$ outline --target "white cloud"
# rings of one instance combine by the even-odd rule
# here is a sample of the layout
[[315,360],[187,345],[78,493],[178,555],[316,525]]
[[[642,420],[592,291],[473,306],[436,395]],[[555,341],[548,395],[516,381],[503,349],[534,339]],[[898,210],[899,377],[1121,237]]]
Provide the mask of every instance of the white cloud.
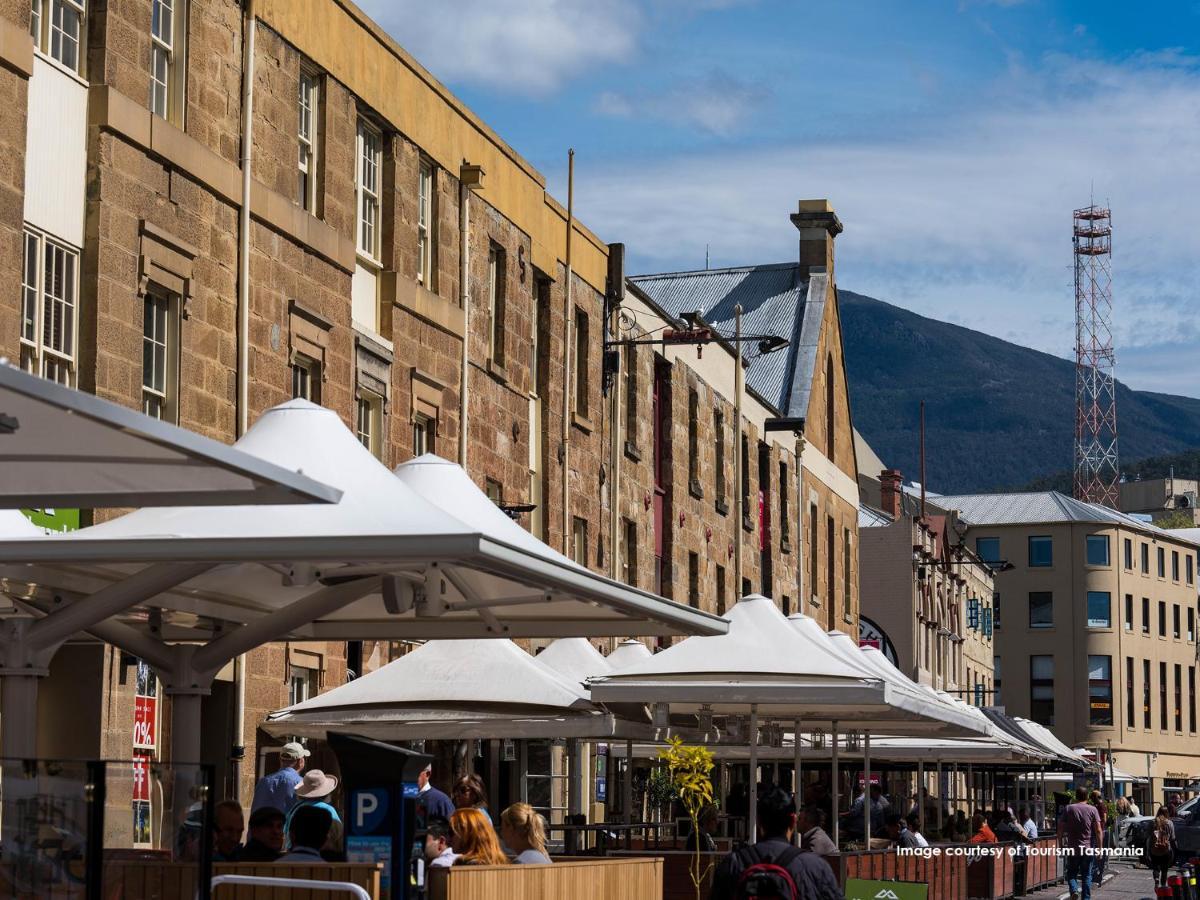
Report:
[[552,92],[573,77],[594,67],[628,60],[634,52],[644,16],[634,0],[443,0],[433,3],[410,0],[361,0],[360,6],[404,47],[413,53],[441,79],[495,86],[505,91],[541,95]]
[[[714,265],[794,259],[796,235],[786,217],[800,197],[829,197],[847,228],[839,242],[839,285],[1067,357],[1072,348],[1071,210],[1088,203],[1090,190],[1113,207],[1115,319],[1119,376],[1137,386],[1139,369],[1123,366],[1123,349],[1135,368],[1153,348],[1198,333],[1196,296],[1200,279],[1193,206],[1200,189],[1200,73],[1178,54],[1166,59],[1145,55],[1115,66],[1058,57],[1011,76],[966,112],[915,125],[911,133],[860,140],[717,152],[626,163],[576,181],[576,210],[607,239],[627,242],[635,268],[645,271],[701,266],[706,244],[712,244]],[[1196,394],[1200,385],[1200,358],[1193,354],[1181,363],[1175,391]],[[1147,381],[1164,390],[1160,374],[1145,368]]]
[[603,92],[597,98],[593,108],[602,115],[670,123],[696,128],[715,135],[727,136],[738,130],[769,97],[769,91],[761,84],[740,79],[721,70],[713,70],[701,76],[681,80],[663,90],[632,93]]

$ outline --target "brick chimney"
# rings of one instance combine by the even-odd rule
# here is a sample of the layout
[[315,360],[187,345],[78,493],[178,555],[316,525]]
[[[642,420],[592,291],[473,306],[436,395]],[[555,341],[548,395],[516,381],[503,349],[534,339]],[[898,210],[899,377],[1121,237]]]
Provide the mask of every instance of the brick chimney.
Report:
[[790,219],[800,233],[799,250],[799,263],[810,268],[823,267],[832,278],[834,262],[834,238],[843,231],[843,226],[828,200],[824,199],[799,200],[798,212],[791,215]]
[[902,513],[902,476],[900,471],[895,469],[885,469],[880,473],[881,509],[894,520],[898,520]]

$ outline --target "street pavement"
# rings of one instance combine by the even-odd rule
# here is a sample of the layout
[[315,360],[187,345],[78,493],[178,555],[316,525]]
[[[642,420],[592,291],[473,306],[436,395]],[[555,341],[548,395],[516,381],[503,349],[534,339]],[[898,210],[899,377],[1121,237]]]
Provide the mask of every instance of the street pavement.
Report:
[[[1154,899],[1154,887],[1151,871],[1147,868],[1124,862],[1118,863],[1110,861],[1107,867],[1105,883],[1099,886],[1093,885],[1091,892],[1093,900],[1142,900],[1145,898]],[[1026,896],[1040,900],[1068,900],[1070,894],[1065,891],[1065,885],[1055,885],[1040,891],[1032,892]]]

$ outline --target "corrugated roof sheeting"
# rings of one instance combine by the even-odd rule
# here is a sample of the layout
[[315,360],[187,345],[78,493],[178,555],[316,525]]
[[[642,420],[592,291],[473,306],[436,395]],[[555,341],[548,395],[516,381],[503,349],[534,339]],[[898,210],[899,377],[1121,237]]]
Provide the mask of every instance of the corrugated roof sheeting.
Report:
[[790,347],[760,357],[756,342],[743,344],[742,356],[753,363],[747,367],[746,384],[782,412],[788,408],[788,395],[796,360],[808,283],[801,278],[798,264],[783,264],[638,276],[631,277],[630,281],[670,314],[677,317],[687,312],[700,311],[706,321],[728,337],[734,334],[734,306],[742,304],[742,333],[777,335],[790,341]]
[[869,527],[886,527],[892,525],[894,521],[885,514],[869,507],[860,505],[858,511],[858,524],[860,528]]

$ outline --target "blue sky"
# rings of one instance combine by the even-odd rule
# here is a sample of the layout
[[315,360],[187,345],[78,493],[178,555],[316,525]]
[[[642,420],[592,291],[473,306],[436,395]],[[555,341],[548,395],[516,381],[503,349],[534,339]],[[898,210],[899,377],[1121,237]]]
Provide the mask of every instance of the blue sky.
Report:
[[703,267],[706,243],[714,266],[788,260],[796,254],[795,231],[786,218],[799,198],[828,197],[846,225],[838,246],[838,286],[1064,356],[1073,356],[1070,210],[1095,198],[1112,204],[1114,220],[1114,290],[1118,377],[1135,388],[1200,396],[1200,307],[1200,2],[1060,2],[1053,0],[448,0],[362,0],[361,6],[547,176],[555,196],[565,200],[565,150],[575,147],[577,215],[606,240],[626,242],[632,273]]

